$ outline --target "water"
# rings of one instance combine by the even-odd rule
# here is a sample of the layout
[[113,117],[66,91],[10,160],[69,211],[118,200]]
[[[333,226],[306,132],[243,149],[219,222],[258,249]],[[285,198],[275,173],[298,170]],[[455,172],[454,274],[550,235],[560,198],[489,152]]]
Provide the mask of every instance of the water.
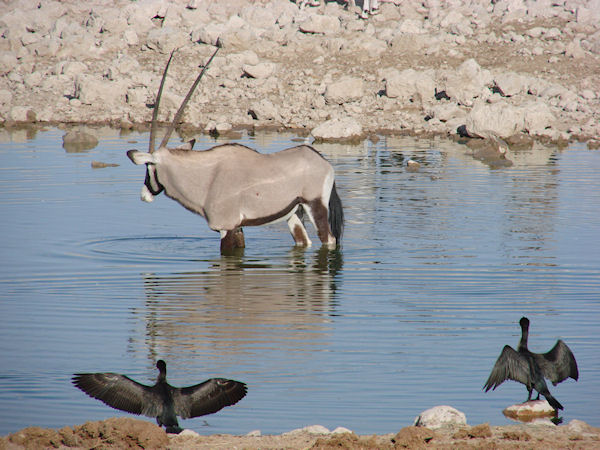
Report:
[[[209,230],[205,222],[161,194],[152,205],[138,200],[145,171],[127,160],[125,150],[146,147],[148,134],[121,135],[111,129],[97,129],[100,145],[86,152],[66,152],[62,147],[62,130],[52,129],[36,133],[0,131],[0,392],[0,436],[30,425],[56,428],[122,415],[69,385],[74,372],[115,371],[146,383],[154,382],[156,358],[167,360],[171,384],[190,385],[216,375],[246,381],[250,392],[239,404],[207,417],[181,421],[182,425],[202,433],[277,433],[312,424],[347,427],[361,434],[394,432],[409,424],[421,410],[446,403],[465,412],[469,423],[507,424],[502,409],[527,397],[523,385],[508,381],[491,393],[480,390],[504,344],[516,346],[520,333],[518,319],[525,314],[532,320],[530,346],[536,352],[549,351],[558,337],[566,341],[576,355],[580,371],[580,382],[569,380],[549,389],[566,408],[561,414],[565,422],[576,418],[600,427],[597,405],[600,398],[600,263],[600,153],[576,144],[565,150],[537,145],[533,151],[520,151],[511,168],[492,169],[465,154],[465,147],[445,141],[386,137],[357,146],[317,145],[334,166],[347,220],[342,250],[327,253],[316,245],[306,250],[296,249],[285,224],[246,229],[246,250],[242,256],[220,257],[218,234]],[[295,144],[293,134],[242,135],[238,141],[269,153]],[[422,163],[418,173],[405,169],[409,157]],[[93,160],[120,165],[103,169],[91,169]],[[200,135],[196,148],[206,148],[216,142]]]

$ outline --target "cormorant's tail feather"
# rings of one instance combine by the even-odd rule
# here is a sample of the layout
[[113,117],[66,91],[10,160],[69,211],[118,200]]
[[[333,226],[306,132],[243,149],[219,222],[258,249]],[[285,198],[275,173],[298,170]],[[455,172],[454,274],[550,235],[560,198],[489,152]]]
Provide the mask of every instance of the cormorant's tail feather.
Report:
[[550,405],[556,410],[560,409],[560,410],[564,409],[561,403],[557,400],[548,392],[544,393],[542,393]]

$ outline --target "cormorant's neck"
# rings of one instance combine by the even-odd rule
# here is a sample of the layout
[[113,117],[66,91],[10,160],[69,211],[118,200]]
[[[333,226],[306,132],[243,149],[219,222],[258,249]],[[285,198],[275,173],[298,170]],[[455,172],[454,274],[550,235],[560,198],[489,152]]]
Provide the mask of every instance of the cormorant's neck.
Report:
[[528,351],[528,327],[522,326],[522,333],[520,341],[518,347],[518,351]]

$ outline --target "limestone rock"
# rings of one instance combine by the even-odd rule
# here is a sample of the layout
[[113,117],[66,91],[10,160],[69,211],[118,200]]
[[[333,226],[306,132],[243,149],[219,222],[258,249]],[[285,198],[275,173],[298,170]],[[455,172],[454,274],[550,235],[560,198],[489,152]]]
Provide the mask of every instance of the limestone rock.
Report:
[[255,65],[247,64],[243,65],[243,71],[246,75],[252,77],[250,78],[263,79],[267,78],[275,72],[276,68],[276,64],[269,62],[262,62]]
[[331,119],[321,124],[312,130],[311,133],[315,139],[323,141],[340,141],[358,139],[363,135],[363,130],[361,125],[353,118],[348,117],[340,119],[338,118]]
[[512,405],[503,410],[503,414],[508,417],[522,419],[530,419],[538,417],[553,416],[556,412],[545,399],[543,400],[531,400],[523,403]]
[[414,425],[418,427],[426,427],[432,429],[436,429],[448,426],[461,426],[467,424],[465,414],[450,406],[443,405],[434,407],[422,412],[420,415],[415,418]]
[[304,33],[321,34],[331,35],[336,34],[340,31],[341,27],[339,19],[334,16],[313,14],[308,17],[308,19],[300,23],[299,30]]
[[524,117],[524,112],[520,109],[504,101],[489,104],[482,101],[478,101],[467,115],[466,120],[466,127],[469,135],[481,137],[485,138],[493,135],[504,138],[515,134],[523,129]]
[[359,100],[363,97],[364,93],[363,80],[360,78],[344,76],[339,80],[328,85],[324,94],[326,102],[330,104],[342,104],[348,102]]

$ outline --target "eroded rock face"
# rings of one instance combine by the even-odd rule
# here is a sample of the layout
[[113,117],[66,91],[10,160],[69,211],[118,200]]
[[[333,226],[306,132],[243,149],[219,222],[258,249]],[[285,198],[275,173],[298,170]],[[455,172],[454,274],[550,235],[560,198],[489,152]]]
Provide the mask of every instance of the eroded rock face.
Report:
[[147,123],[168,53],[178,47],[167,80],[161,120],[167,120],[177,107],[167,99],[182,99],[218,41],[223,45],[184,114],[184,122],[203,131],[211,122],[243,126],[272,126],[315,129],[329,120],[350,117],[368,134],[380,129],[454,135],[458,126],[465,125],[473,134],[494,133],[501,137],[521,131],[532,136],[563,140],[575,136],[600,137],[600,80],[594,68],[600,66],[600,25],[598,0],[571,2],[491,2],[484,0],[447,2],[410,0],[381,4],[381,14],[360,21],[355,11],[330,2],[320,8],[299,8],[293,2],[277,1],[224,0],[219,2],[161,1],[131,2],[127,0],[78,2],[74,0],[37,2],[6,1],[0,13],[0,123],[43,121],[94,123]]

